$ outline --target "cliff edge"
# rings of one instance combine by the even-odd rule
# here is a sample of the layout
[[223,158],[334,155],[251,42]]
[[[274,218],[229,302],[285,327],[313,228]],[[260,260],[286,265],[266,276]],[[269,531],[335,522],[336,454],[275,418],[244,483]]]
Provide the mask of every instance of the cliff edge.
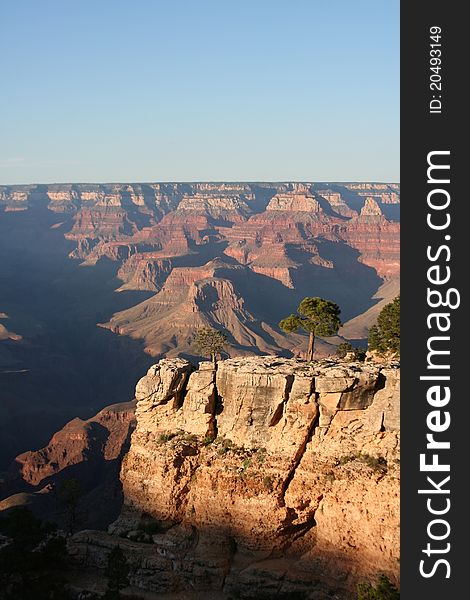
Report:
[[214,370],[211,363],[201,363],[198,369],[184,359],[166,359],[151,367],[136,387],[136,428],[120,472],[126,504],[119,519],[110,528],[110,533],[84,531],[75,535],[69,543],[76,560],[92,566],[104,567],[108,550],[119,543],[131,565],[131,580],[137,586],[157,592],[221,590],[230,598],[350,598],[358,581],[384,572],[396,583],[399,570],[399,370],[396,365],[304,361],[267,356],[225,360]]

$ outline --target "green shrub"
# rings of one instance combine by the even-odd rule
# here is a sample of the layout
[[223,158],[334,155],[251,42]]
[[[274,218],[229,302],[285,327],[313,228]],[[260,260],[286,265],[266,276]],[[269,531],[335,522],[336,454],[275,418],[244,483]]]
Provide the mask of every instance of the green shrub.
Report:
[[232,442],[233,441],[228,438],[221,437],[223,438],[218,438],[214,441],[220,446],[217,451],[219,455],[223,455],[230,451],[236,454],[243,454],[247,452],[242,446],[238,446]]
[[264,464],[264,463],[266,459],[267,452],[266,448],[258,448],[256,452],[256,458],[259,464]]
[[383,457],[376,457],[371,455],[367,453],[358,452],[354,454],[345,455],[339,458],[336,465],[344,465],[348,463],[356,460],[362,463],[375,470],[385,472],[387,471],[387,460]]
[[173,432],[174,433],[163,433],[159,435],[158,439],[158,443],[161,444],[167,443],[169,441],[175,437],[176,437],[177,434]]
[[252,459],[250,458],[245,458],[242,464],[243,468],[244,472],[245,471],[250,467],[252,463]]
[[352,352],[354,350],[353,349],[352,345],[348,342],[343,342],[338,345],[336,352],[336,355],[340,358],[344,358],[348,352]]
[[358,591],[357,600],[399,600],[400,594],[396,586],[383,574],[379,574],[376,585],[374,586],[368,582],[362,582],[358,584],[357,593]]
[[141,521],[138,526],[138,530],[149,535],[152,535],[160,533],[164,531],[161,526],[159,522],[154,520],[150,521]]
[[129,586],[130,582],[128,577],[130,569],[126,558],[119,544],[109,552],[105,574],[108,579],[107,590],[106,594],[111,598],[119,598],[121,590]]
[[267,475],[263,477],[263,484],[266,489],[270,492],[273,490],[273,479],[271,476]]
[[358,347],[354,348],[354,360],[358,362],[364,362],[365,360],[367,351],[363,348]]
[[216,438],[216,442],[218,442],[220,446],[218,449],[218,454],[222,455],[226,454],[229,450],[233,448],[234,446],[233,442],[229,439],[227,438],[220,437]]
[[190,434],[186,433],[181,436],[181,440],[187,442],[194,442],[198,441],[198,436],[194,434]]
[[325,480],[331,483],[333,483],[335,480],[335,476],[333,472],[334,471],[329,471],[329,472],[325,474]]
[[366,349],[358,347],[354,347],[348,342],[343,342],[337,346],[336,356],[342,359],[346,357],[346,354],[353,353],[351,360],[362,362],[365,360],[366,354]]
[[381,456],[377,457],[370,455],[366,453],[360,453],[356,458],[371,468],[376,470],[387,471],[387,462],[385,458]]

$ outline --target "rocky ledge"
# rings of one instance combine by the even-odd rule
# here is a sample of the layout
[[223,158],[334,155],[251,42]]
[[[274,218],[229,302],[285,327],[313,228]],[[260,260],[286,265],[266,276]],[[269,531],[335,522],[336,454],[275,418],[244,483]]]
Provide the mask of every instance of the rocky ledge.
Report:
[[225,360],[214,369],[211,363],[201,363],[198,369],[184,359],[161,360],[137,383],[137,425],[120,472],[126,504],[119,519],[110,528],[109,533],[84,531],[70,539],[70,550],[78,562],[94,567],[104,567],[109,549],[119,543],[131,565],[131,580],[137,586],[158,592],[220,590],[230,598],[351,598],[357,582],[384,572],[396,583],[399,569],[399,370],[395,364],[386,365],[324,361],[312,363],[269,356]]

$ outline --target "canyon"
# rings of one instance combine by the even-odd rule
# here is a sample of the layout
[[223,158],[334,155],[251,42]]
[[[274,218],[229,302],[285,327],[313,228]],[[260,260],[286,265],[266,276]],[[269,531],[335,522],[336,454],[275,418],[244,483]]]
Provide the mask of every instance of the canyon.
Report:
[[[398,369],[396,364],[342,363],[332,358],[340,341],[362,345],[381,308],[399,293],[399,185],[376,183],[202,183],[0,185],[0,511],[27,505],[38,515],[66,526],[58,491],[64,479],[77,478],[81,486],[79,531],[69,540],[69,550],[80,570],[102,569],[109,549],[119,543],[129,558],[133,585],[152,593],[218,593],[227,598],[349,598],[357,582],[382,571],[398,582],[398,484],[399,478]],[[316,361],[305,363],[306,335],[281,332],[277,324],[306,296],[321,296],[339,303],[343,325],[337,336],[317,340]],[[195,352],[192,339],[198,326],[225,330],[229,342],[216,371]]]
[[193,183],[0,185],[0,468],[4,468],[21,452],[44,447],[51,435],[76,415],[86,420],[106,405],[129,401],[135,381],[157,357],[196,357],[191,344],[195,328],[202,325],[226,330],[229,341],[227,356],[271,354],[302,356],[306,346],[304,334],[285,335],[278,327],[279,320],[292,312],[305,295],[323,296],[340,304],[344,325],[338,338],[318,341],[318,356],[331,354],[342,338],[363,341],[380,308],[397,294],[399,282],[399,185],[376,183],[278,183]]
[[133,592],[155,600],[182,597],[193,600],[212,597],[222,599],[346,600],[354,597],[358,582],[374,580],[381,572],[399,586],[400,368],[395,360],[358,362],[329,358],[311,362],[269,355],[193,363],[183,358],[161,359],[137,383],[133,402],[108,406],[88,420],[73,419],[41,449],[20,454],[10,466],[1,494],[18,490],[0,502],[0,512],[25,505],[40,517],[68,527],[60,497],[61,482],[79,480],[81,489],[73,535],[66,537],[70,562],[69,584],[77,591],[104,592],[104,571],[110,551],[119,545],[126,558]]

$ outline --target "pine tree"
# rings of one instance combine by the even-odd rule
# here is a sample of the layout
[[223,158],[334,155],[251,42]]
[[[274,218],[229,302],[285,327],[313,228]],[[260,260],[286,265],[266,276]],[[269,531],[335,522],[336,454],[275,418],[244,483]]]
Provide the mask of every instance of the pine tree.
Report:
[[108,589],[106,595],[107,598],[120,598],[120,591],[129,585],[130,583],[128,576],[129,574],[129,566],[122,550],[119,545],[112,549],[108,557],[107,565],[105,573],[108,579]]
[[193,341],[196,351],[203,356],[210,356],[214,364],[216,364],[217,356],[227,344],[227,336],[221,331],[206,327],[197,330]]
[[75,531],[78,519],[78,510],[80,499],[82,495],[82,491],[80,483],[77,479],[73,478],[65,479],[60,482],[58,490],[58,497],[64,508],[66,526],[68,533],[73,534]]
[[309,333],[309,340],[307,354],[307,360],[313,360],[315,336],[331,336],[336,334],[341,324],[339,317],[341,311],[336,303],[317,297],[306,297],[301,302],[297,310],[297,314],[292,314],[286,318],[280,321],[279,325],[282,330],[288,333],[294,332],[299,329],[303,329]]
[[343,358],[349,353],[354,351],[353,346],[348,342],[343,342],[338,345],[336,352],[336,354],[339,358]]
[[385,306],[380,313],[377,319],[377,324],[372,326],[369,331],[368,342],[368,346],[369,350],[374,350],[382,353],[390,351],[400,355],[400,296],[398,295],[393,301]]

